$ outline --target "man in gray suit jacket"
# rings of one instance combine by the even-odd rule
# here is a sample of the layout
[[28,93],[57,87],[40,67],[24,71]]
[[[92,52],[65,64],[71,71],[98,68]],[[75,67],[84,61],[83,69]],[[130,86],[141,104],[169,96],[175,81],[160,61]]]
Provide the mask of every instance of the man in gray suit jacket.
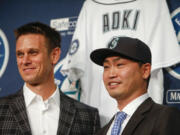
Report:
[[180,121],[180,111],[176,108],[174,108],[157,104],[148,96],[147,91],[149,81],[150,77],[151,67],[151,52],[149,48],[145,43],[138,39],[127,37],[114,37],[110,42],[107,48],[98,49],[93,51],[90,56],[92,61],[99,65],[104,67],[103,78],[105,86],[110,96],[117,100],[118,105],[117,108],[118,113],[112,118],[110,122],[101,129],[96,135],[159,135],[180,135],[180,127],[179,129]]
[[0,135],[38,135],[42,134],[47,135],[91,135],[95,134],[100,127],[99,115],[97,109],[84,104],[77,101],[67,96],[60,91],[54,82],[54,66],[59,60],[61,51],[60,47],[60,43],[61,39],[59,33],[47,25],[43,24],[39,22],[34,22],[23,25],[15,31],[16,41],[16,50],[17,64],[19,72],[22,78],[25,82],[23,88],[14,94],[0,99]]

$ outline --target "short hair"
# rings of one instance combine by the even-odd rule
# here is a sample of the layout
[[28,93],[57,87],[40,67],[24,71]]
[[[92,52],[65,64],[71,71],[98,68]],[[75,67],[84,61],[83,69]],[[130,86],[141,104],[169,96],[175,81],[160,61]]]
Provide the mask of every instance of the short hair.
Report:
[[51,52],[54,48],[58,47],[61,48],[61,37],[59,33],[54,29],[47,25],[40,22],[30,22],[32,23],[28,23],[19,27],[20,28],[15,29],[14,32],[16,40],[17,41],[20,36],[28,34],[39,34],[43,35],[47,39],[49,43],[47,47],[48,47],[48,52]]

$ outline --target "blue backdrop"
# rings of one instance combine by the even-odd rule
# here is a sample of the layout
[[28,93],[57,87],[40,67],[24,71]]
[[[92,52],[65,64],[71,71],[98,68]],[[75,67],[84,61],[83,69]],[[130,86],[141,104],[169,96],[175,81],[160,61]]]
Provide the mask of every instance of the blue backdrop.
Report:
[[[180,64],[178,64],[166,69],[164,69],[164,89],[165,87],[164,94],[164,99],[163,103],[168,105],[171,106],[175,106],[179,108],[180,110]],[[178,40],[180,46],[180,0],[167,0],[167,1],[171,15],[172,20],[175,31],[177,36],[177,40]]]
[[34,21],[40,21],[46,24],[50,25],[56,29],[61,33],[62,37],[62,49],[61,60],[64,58],[68,50],[70,44],[77,19],[78,15],[83,4],[84,0],[15,0],[17,1],[9,0],[1,0],[0,3],[0,95],[1,97],[15,92],[23,86],[23,82],[19,74],[16,63],[15,50],[15,40],[13,30],[23,24]]

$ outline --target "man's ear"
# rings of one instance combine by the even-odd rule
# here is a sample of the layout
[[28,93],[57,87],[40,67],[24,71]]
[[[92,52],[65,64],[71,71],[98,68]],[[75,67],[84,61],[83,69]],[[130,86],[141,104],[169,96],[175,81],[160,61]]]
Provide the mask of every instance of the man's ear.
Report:
[[146,79],[150,76],[151,72],[151,64],[150,63],[146,63],[142,65],[142,74],[144,79]]
[[58,47],[57,47],[53,49],[51,53],[51,60],[53,65],[55,65],[58,61],[60,59],[61,49]]

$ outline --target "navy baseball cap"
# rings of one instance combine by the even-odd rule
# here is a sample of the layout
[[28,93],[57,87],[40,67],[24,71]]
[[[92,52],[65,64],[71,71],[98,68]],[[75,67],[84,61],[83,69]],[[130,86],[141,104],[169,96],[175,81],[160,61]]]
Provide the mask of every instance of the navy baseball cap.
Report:
[[101,66],[103,66],[103,61],[104,63],[105,58],[113,56],[119,56],[124,57],[128,59],[130,59],[134,61],[141,62],[145,64],[146,63],[150,63],[151,65],[151,51],[149,47],[143,42],[140,40],[136,38],[126,37],[115,37],[109,42],[108,47],[109,48],[105,48],[97,49],[92,52],[91,51],[90,57],[93,62]]

